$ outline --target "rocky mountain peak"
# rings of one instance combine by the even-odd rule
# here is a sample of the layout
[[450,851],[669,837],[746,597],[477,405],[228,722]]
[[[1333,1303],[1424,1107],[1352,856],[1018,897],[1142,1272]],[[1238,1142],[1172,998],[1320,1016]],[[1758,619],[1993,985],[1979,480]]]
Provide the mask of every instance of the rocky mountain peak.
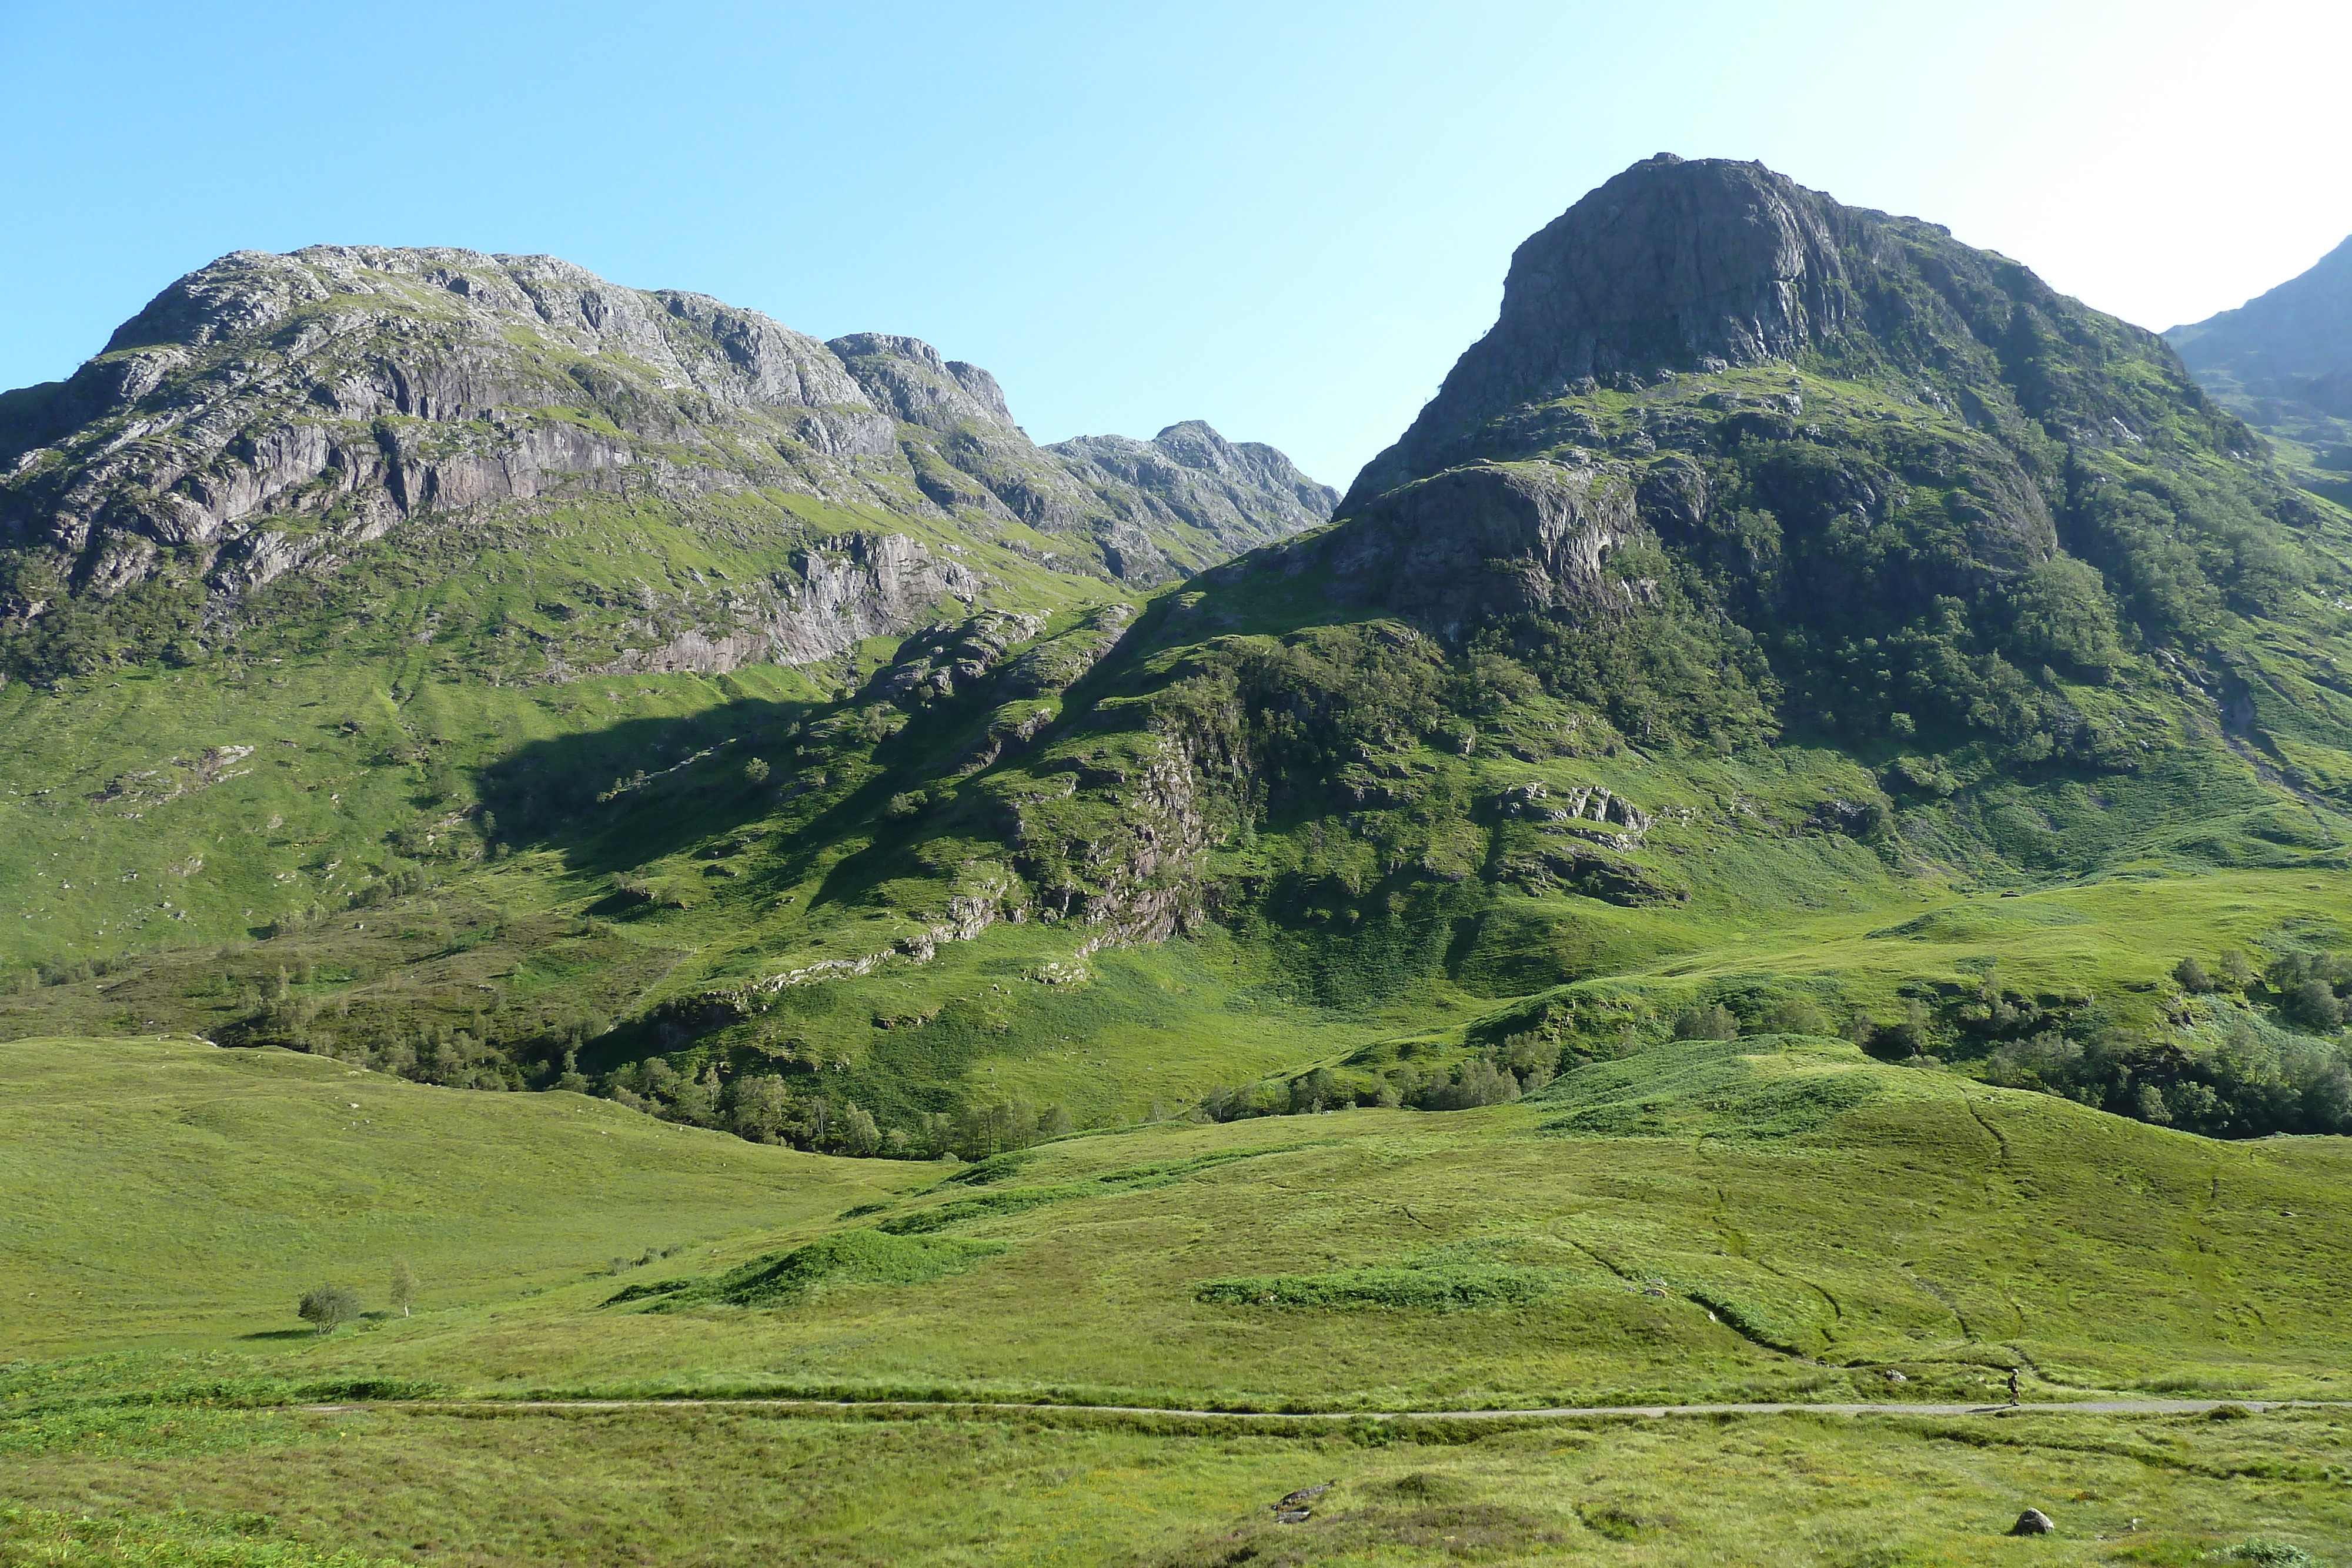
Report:
[[1614,176],[1525,242],[1513,256],[1497,326],[1462,361],[1463,377],[1516,392],[1593,376],[1695,369],[1710,357],[1736,365],[1790,355],[1836,324],[1835,288],[1845,276],[1819,196],[1759,163],[1659,155]]
[[286,255],[240,250],[178,279],[113,334],[107,348],[68,380],[0,394],[0,545],[21,588],[0,602],[0,623],[36,617],[61,596],[109,598],[170,570],[215,598],[233,600],[292,570],[332,570],[356,548],[409,523],[465,527],[496,513],[515,521],[599,496],[689,507],[717,493],[778,492],[968,524],[986,533],[1007,522],[1070,537],[1055,569],[1158,581],[1323,519],[1331,498],[1269,449],[1222,465],[1231,482],[1209,496],[1187,480],[1149,494],[1086,462],[1039,449],[1018,429],[994,377],[910,337],[863,333],[825,344],[756,313],[692,291],[627,289],[559,258],[441,248],[317,246]]
[[946,361],[931,345],[915,338],[879,333],[859,333],[830,340],[825,346],[837,356],[869,400],[901,421],[945,433],[966,422],[979,422],[1011,433],[1017,428],[999,384],[989,371],[968,362]]
[[[1625,170],[1581,199],[1517,248],[1496,323],[1460,361],[1392,454],[1436,448],[1501,405],[1558,396],[1587,380],[1605,382],[1788,357],[1836,329],[1845,271],[1831,230],[1826,200],[1759,163],[1660,154]],[[1379,486],[1350,491],[1351,502],[1414,476],[1376,461]]]
[[[1842,204],[1758,163],[1658,155],[1628,168],[1580,199],[1516,250],[1496,325],[1464,354],[1403,437],[1363,469],[1339,508],[1350,514],[1387,491],[1473,459],[1534,457],[1564,446],[1590,447],[1620,396],[1733,406],[1765,393],[1756,377],[1801,371],[1873,380],[1903,403],[1957,414],[1962,423],[2021,451],[2034,424],[2047,439],[2085,446],[2134,442],[2186,410],[2201,426],[2197,438],[2236,454],[2252,450],[2242,426],[2213,413],[2163,340],[2061,295],[2016,261],[1959,243],[1941,225]],[[1688,443],[1687,417],[1657,406],[1644,415],[1645,430],[1612,438],[1635,455]],[[2147,363],[2148,382],[2094,373],[2125,359]],[[1762,400],[1785,402],[1798,388],[1786,381]]]

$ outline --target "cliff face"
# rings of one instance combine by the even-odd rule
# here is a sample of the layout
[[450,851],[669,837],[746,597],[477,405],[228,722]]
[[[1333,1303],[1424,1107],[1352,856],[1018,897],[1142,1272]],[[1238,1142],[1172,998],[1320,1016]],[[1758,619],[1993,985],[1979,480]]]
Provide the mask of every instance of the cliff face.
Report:
[[914,340],[868,333],[826,344],[700,294],[622,288],[553,257],[320,246],[286,256],[245,252],[227,256],[168,287],[71,379],[0,397],[0,544],[17,558],[19,593],[5,612],[21,624],[61,596],[103,600],[165,573],[228,601],[290,572],[333,568],[353,549],[414,519],[519,518],[585,497],[671,505],[756,491],[982,530],[1013,522],[1063,537],[1064,548],[1037,553],[1057,570],[1148,582],[1172,577],[1328,517],[1331,493],[1300,478],[1276,453],[1253,463],[1202,461],[1198,451],[1234,452],[1210,432],[1161,450],[1158,466],[1127,478],[1082,455],[1036,447],[1018,429],[992,377]]

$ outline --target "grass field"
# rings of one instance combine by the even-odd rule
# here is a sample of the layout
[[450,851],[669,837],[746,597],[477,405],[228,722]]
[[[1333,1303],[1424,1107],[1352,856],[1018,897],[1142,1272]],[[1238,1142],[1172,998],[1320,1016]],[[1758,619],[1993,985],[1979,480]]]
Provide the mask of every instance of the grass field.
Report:
[[[408,1394],[898,1393],[1275,1409],[1402,1409],[1763,1397],[1832,1400],[1981,1399],[2015,1366],[2037,1399],[2127,1390],[2344,1397],[2351,1257],[2334,1217],[2352,1141],[2217,1144],[1793,1037],[1664,1047],[1581,1071],[1519,1104],[1447,1113],[1363,1110],[1213,1125],[1150,1124],[1065,1140],[974,1167],[835,1159],[746,1145],[574,1096],[464,1094],[392,1081],[310,1057],[165,1041],[26,1040],[0,1046],[5,1325],[5,1562],[312,1563],[339,1551],[408,1562],[924,1563],[2179,1563],[2255,1537],[2325,1551],[2346,1537],[2352,1412],[2291,1412],[2242,1418],[1820,1416],[1248,1430],[1171,1416],[865,1419],[716,1408],[454,1415],[415,1407],[309,1414],[287,1403]],[[322,1280],[358,1286],[375,1312],[327,1338],[294,1321],[294,1295]],[[396,1254],[428,1285],[413,1318],[390,1314],[381,1282]],[[1266,1507],[1292,1488],[1339,1479],[1305,1525],[1276,1525]],[[2014,1544],[1999,1534],[2025,1505],[2060,1518],[2061,1537]],[[793,1285],[756,1308],[727,1304],[755,1278]]]
[[[2252,1541],[2310,1552],[2237,1561],[2336,1563],[2352,1530],[2352,1422],[2340,1413],[2135,1420],[2086,1416],[1961,1419],[1805,1416],[1589,1420],[1477,1435],[1435,1426],[1406,1435],[1271,1435],[1075,1419],[894,1421],[657,1409],[569,1416],[248,1412],[118,1452],[92,1443],[10,1454],[12,1489],[47,1516],[0,1524],[0,1563],[142,1562],[308,1565],[338,1550],[366,1560],[489,1564],[568,1563],[1137,1565],[1492,1563],[1840,1565],[2195,1564]],[[86,1511],[108,1520],[89,1533],[131,1538],[122,1554],[38,1555]],[[1295,1489],[1337,1481],[1302,1524],[1276,1524],[1270,1505]],[[2027,1506],[2050,1513],[2060,1533],[2022,1542],[2003,1533]],[[132,1552],[177,1537],[209,1553],[142,1558]]]
[[0,1340],[13,1355],[148,1343],[272,1344],[308,1333],[289,1315],[297,1296],[320,1282],[352,1287],[379,1312],[395,1258],[406,1258],[421,1280],[423,1320],[446,1304],[533,1292],[654,1249],[707,1246],[751,1228],[810,1223],[904,1186],[920,1173],[891,1163],[832,1160],[670,1125],[585,1096],[470,1094],[415,1085],[295,1052],[224,1051],[192,1040],[0,1044]]

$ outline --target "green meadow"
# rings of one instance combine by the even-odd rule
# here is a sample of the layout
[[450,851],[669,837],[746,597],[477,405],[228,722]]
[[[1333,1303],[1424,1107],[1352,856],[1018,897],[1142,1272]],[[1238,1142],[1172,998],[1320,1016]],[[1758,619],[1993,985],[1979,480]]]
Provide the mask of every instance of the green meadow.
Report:
[[[0,1047],[7,1366],[0,1373],[11,1562],[1397,1563],[2189,1562],[2252,1539],[2325,1553],[2345,1536],[2352,1412],[2326,1407],[2244,1416],[1817,1416],[1478,1423],[1381,1414],[1691,1401],[1998,1402],[2012,1368],[2033,1403],[2134,1395],[2343,1399],[2351,1272],[2335,1213],[2352,1139],[2215,1143],[1803,1036],[1667,1044],[1572,1071],[1519,1103],[1448,1113],[1367,1108],[1212,1124],[1141,1122],[966,1165],[814,1156],[673,1124],[578,1094],[464,1095],[289,1052],[223,1051],[182,1040],[17,1040]],[[648,1405],[560,1412],[517,1407],[530,1396],[658,1400],[809,1396],[1357,1414],[1334,1427],[1210,1416]],[[355,1289],[367,1315],[323,1336],[295,1319],[295,1297],[320,1282]],[[1276,1524],[1269,1506],[1292,1489],[1338,1480],[1304,1524]],[[2014,1544],[2000,1534],[2026,1505],[2060,1519],[2060,1536]],[[389,1300],[395,1258],[423,1283],[411,1316]]]

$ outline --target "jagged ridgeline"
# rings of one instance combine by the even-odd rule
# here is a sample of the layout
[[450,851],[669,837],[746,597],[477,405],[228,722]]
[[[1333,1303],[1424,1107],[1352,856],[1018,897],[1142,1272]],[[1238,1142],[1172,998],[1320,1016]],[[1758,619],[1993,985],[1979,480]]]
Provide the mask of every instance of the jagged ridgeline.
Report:
[[[259,474],[238,413],[148,430],[139,400],[234,408],[259,349],[212,350],[205,326],[139,327],[79,378],[10,405],[36,448],[16,464],[20,678],[7,687],[26,911],[0,937],[68,982],[3,998],[12,1030],[175,1023],[355,1056],[439,1082],[595,1085],[677,1116],[828,1148],[984,1153],[1051,1127],[1200,1100],[1222,1113],[1349,1100],[1468,1105],[1685,1030],[1853,1032],[1890,1056],[1986,1059],[1984,1072],[2208,1131],[2316,1126],[2337,1113],[2345,810],[2352,805],[2352,517],[2283,481],[2258,438],[2200,392],[2166,345],[1927,224],[1847,208],[1756,165],[1658,158],[1612,179],[1519,248],[1497,323],[1335,511],[1276,456],[1181,426],[1151,444],[1026,444],[984,376],[896,339],[814,343],[692,298],[612,293],[646,329],[551,303],[553,266],[412,256],[366,333],[452,343],[568,392],[520,413],[446,380],[419,413],[360,372],[315,378],[277,428],[321,431],[304,497],[203,530],[212,480],[112,455],[204,438],[236,474]],[[226,285],[210,306],[158,303],[164,324],[265,312]],[[211,940],[247,922],[269,941],[159,951],[167,925]],[[308,340],[292,304],[247,343]],[[124,605],[192,616],[152,632]],[[259,587],[253,560],[310,561]],[[2171,978],[2194,956],[2225,984]]]

